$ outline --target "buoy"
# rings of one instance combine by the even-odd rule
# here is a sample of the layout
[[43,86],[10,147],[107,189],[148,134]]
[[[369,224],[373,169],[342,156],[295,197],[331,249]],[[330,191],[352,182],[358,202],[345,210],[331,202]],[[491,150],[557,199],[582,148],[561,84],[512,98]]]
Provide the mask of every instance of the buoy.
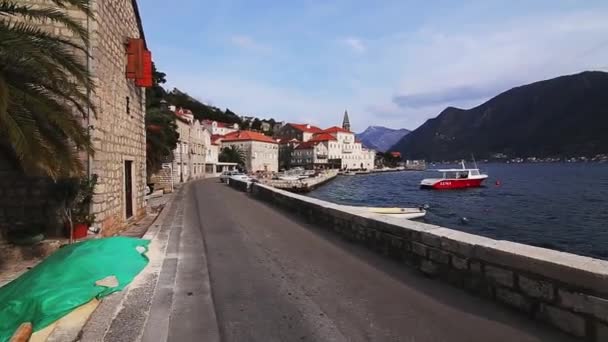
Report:
[[500,186],[501,185],[501,181],[500,180],[496,180],[495,183],[496,186]]
[[463,224],[467,224],[469,220],[467,219],[469,218],[463,217],[460,219],[460,222]]

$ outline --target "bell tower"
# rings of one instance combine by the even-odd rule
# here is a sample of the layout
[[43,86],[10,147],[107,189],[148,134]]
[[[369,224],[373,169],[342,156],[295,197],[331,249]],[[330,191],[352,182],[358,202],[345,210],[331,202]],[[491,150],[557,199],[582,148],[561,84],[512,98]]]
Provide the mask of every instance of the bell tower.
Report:
[[350,131],[351,126],[350,123],[348,113],[345,109],[344,115],[342,127],[344,129]]

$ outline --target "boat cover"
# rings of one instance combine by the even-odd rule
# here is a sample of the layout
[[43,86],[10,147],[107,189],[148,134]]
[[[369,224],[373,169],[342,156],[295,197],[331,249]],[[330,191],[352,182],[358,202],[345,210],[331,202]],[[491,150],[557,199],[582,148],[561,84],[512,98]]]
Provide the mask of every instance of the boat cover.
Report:
[[[41,330],[83,304],[87,303],[94,298],[102,298],[114,292],[122,290],[149,263],[145,253],[149,244],[148,240],[125,237],[110,237],[112,238],[94,239],[64,246],[36,266],[13,281],[0,288],[0,342],[8,341],[21,323],[31,322],[35,331]],[[111,276],[115,276],[119,284],[114,287],[97,286],[95,282]]]

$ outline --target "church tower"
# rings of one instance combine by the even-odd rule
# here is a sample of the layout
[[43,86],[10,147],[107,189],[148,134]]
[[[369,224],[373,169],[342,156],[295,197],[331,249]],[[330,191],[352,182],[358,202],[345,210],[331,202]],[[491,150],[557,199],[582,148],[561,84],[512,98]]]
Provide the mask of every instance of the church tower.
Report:
[[342,127],[344,129],[350,131],[351,127],[349,119],[348,113],[345,109],[344,115]]

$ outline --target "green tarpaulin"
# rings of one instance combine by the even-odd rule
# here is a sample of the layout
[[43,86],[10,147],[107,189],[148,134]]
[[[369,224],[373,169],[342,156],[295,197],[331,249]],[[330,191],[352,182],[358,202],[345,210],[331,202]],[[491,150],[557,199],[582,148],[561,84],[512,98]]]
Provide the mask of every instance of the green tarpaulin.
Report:
[[[0,289],[0,341],[7,341],[22,322],[32,322],[35,331],[40,330],[94,298],[100,298],[123,289],[148,263],[147,257],[139,252],[136,247],[141,246],[140,250],[147,251],[148,240],[123,237],[114,237],[101,239],[88,240],[61,248],[35,267]],[[95,285],[95,282],[109,276],[115,276],[118,280],[119,286],[110,288]]]

